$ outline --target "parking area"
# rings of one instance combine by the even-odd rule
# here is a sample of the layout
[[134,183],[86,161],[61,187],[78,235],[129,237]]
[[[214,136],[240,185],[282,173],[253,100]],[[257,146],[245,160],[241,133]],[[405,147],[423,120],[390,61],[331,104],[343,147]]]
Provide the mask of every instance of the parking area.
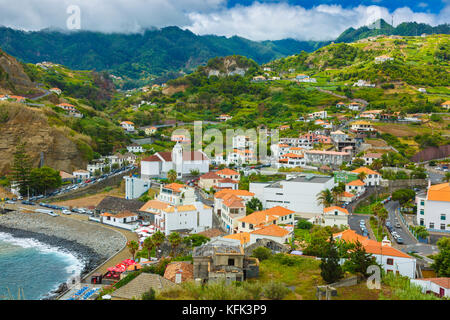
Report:
[[364,220],[364,223],[366,230],[369,223],[369,220],[370,216],[368,215],[357,214],[353,214],[349,216],[349,220],[348,220],[350,228],[350,229],[354,230],[357,234],[364,236],[368,236],[367,230],[365,233],[363,228],[361,228],[361,220]]

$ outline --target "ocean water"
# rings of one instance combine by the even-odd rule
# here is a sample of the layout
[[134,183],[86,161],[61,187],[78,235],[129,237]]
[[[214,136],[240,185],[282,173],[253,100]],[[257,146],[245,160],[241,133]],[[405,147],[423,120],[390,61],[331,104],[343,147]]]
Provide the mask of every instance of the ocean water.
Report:
[[38,300],[44,298],[46,294],[55,289],[62,283],[79,275],[83,267],[83,262],[70,253],[58,248],[50,246],[33,239],[25,238],[15,238],[9,234],[0,232],[0,300],[11,299],[18,299],[19,288],[23,295],[20,299],[33,300]]

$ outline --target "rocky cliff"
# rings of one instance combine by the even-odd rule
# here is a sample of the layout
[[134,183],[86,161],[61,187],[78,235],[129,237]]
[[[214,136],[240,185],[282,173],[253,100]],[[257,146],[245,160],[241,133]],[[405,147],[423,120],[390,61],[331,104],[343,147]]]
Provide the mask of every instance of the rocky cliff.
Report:
[[63,170],[71,173],[73,169],[85,168],[87,162],[83,157],[77,146],[77,140],[73,137],[63,128],[54,127],[49,124],[46,116],[42,110],[35,108],[31,108],[18,103],[0,102],[0,176],[4,174],[9,170],[13,157],[13,153],[19,140],[26,143],[28,152],[32,159],[34,167],[38,165],[40,160],[40,153],[44,152],[44,164],[58,170]]

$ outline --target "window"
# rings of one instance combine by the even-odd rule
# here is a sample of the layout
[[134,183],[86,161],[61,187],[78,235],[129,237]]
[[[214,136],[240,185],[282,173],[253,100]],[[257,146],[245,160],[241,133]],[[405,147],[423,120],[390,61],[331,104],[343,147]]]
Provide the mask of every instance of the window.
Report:
[[446,225],[445,224],[441,224],[440,227],[441,230],[445,230],[446,229]]
[[424,215],[424,210],[422,208],[420,211],[421,216],[422,215]]
[[441,220],[446,220],[446,214],[441,214]]
[[253,229],[253,224],[249,224],[249,228],[252,229]]
[[420,203],[421,206],[424,206],[424,200],[421,200]]
[[234,266],[235,264],[234,263],[234,259],[233,258],[229,258],[228,261],[228,266]]
[[429,227],[430,229],[434,229],[434,223],[432,222],[430,222]]
[[422,217],[420,220],[420,225],[423,226],[424,226],[424,220]]
[[245,228],[245,222],[242,222],[242,228]]
[[393,265],[393,259],[392,258],[388,258],[386,263],[389,265]]

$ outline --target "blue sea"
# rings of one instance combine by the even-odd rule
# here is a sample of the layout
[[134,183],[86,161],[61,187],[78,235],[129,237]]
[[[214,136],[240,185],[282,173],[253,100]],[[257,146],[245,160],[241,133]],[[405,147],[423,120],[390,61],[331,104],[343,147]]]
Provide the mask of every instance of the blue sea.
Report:
[[20,299],[33,300],[38,300],[43,298],[51,291],[57,289],[60,284],[79,275],[83,267],[82,261],[70,253],[58,248],[50,246],[33,239],[23,238],[15,238],[9,234],[0,232],[0,300],[18,299],[18,292],[21,291],[21,295]]

